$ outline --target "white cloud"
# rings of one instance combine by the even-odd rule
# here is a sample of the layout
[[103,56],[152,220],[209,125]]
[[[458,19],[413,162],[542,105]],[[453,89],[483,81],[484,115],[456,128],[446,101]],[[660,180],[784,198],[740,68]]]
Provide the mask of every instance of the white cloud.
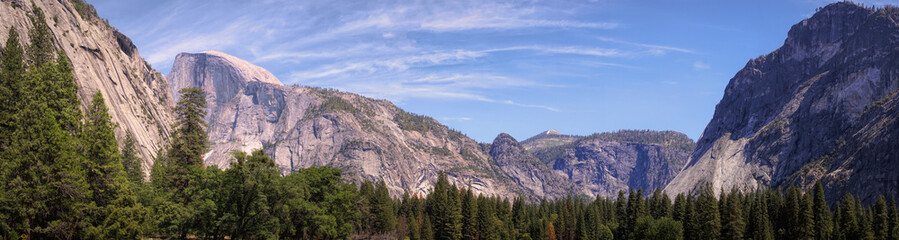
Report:
[[146,57],[147,61],[154,65],[160,65],[168,62],[181,52],[196,52],[210,50],[218,50],[238,43],[240,38],[248,35],[248,30],[251,31],[252,22],[245,19],[235,21],[218,31],[204,34],[194,34],[186,33],[179,36],[164,38],[150,44],[149,49],[153,52]]
[[441,117],[440,119],[444,121],[468,121],[472,120],[472,118],[468,117]]
[[696,53],[693,51],[688,49],[676,47],[660,45],[648,44],[634,42],[618,40],[617,39],[602,37],[597,38],[602,41],[621,44],[629,45],[647,48],[652,49],[654,53],[663,54],[668,51],[678,52],[685,53]]
[[696,70],[703,70],[710,69],[710,66],[707,64],[701,61],[697,61],[693,63],[693,68]]

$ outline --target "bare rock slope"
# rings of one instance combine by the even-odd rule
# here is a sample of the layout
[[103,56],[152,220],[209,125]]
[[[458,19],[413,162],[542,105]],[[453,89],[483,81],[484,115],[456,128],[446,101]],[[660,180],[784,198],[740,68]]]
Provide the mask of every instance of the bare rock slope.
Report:
[[806,188],[821,179],[833,199],[848,191],[858,194],[865,202],[880,194],[895,195],[899,185],[899,153],[896,117],[896,92],[899,86],[899,9],[892,7],[880,9],[864,8],[848,2],[832,3],[791,28],[783,46],[771,53],[749,61],[730,81],[710,123],[705,130],[687,166],[666,188],[670,194],[690,191],[708,182],[716,191],[732,189],[751,190],[763,186],[782,187],[797,184]]
[[290,86],[285,86],[263,69],[222,53],[179,53],[169,76],[174,92],[183,87],[198,87],[209,93],[210,106],[207,118],[212,148],[206,159],[207,163],[226,167],[231,159],[228,152],[263,148],[285,172],[316,165],[328,165],[341,168],[351,180],[384,180],[395,195],[404,191],[424,192],[429,190],[439,171],[445,171],[454,182],[462,186],[471,186],[476,192],[501,195],[527,193],[521,187],[513,183],[491,163],[491,157],[478,143],[458,132],[449,129],[432,118],[408,113],[387,101],[370,99],[354,94],[324,89]]
[[[172,120],[169,112],[172,104],[166,79],[141,58],[137,49],[129,38],[108,25],[98,17],[92,7],[82,1],[60,0],[33,0],[34,5],[42,10],[47,24],[53,37],[54,46],[58,49],[64,51],[72,64],[79,95],[85,108],[96,91],[103,93],[113,121],[119,126],[115,131],[120,143],[128,133],[133,136],[144,161],[144,170],[148,169],[156,153],[162,146],[168,137]],[[8,37],[8,28],[15,27],[20,37],[20,42],[27,43],[29,30],[32,26],[29,16],[33,16],[35,11],[30,1],[12,0],[1,0],[0,8],[0,41],[5,42]]]
[[599,133],[584,137],[565,135],[551,130],[523,141],[522,145],[558,174],[562,174],[573,184],[578,187],[578,192],[612,198],[616,196],[618,191],[641,188],[645,190],[665,187],[680,171],[688,159],[690,151],[695,147],[694,142],[682,133],[671,131],[625,130],[608,133]]

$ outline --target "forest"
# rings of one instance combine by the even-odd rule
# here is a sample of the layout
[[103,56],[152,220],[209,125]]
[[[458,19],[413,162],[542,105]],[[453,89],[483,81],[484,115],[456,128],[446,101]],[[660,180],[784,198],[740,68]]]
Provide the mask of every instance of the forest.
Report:
[[668,239],[899,239],[899,217],[895,199],[880,197],[870,206],[848,193],[838,202],[827,202],[821,184],[805,191],[794,187],[783,189],[761,189],[748,193],[722,191],[718,196],[709,184],[694,194],[681,194],[671,199],[661,190],[619,192],[616,199],[572,197],[554,200],[530,201],[519,197],[477,195],[469,188],[450,183],[446,174],[441,172],[429,194],[406,194],[394,199],[383,181],[354,183],[343,180],[340,169],[324,166],[312,167],[282,175],[278,167],[261,149],[250,153],[234,152],[229,169],[205,166],[203,156],[208,147],[205,117],[206,94],[195,88],[181,89],[181,98],[175,109],[177,121],[167,148],[158,153],[148,177],[143,174],[134,141],[128,135],[120,145],[102,95],[97,91],[86,109],[82,110],[70,63],[64,53],[55,49],[41,12],[37,8],[27,44],[21,44],[16,30],[12,28],[0,54],[0,223],[0,239],[363,239]]

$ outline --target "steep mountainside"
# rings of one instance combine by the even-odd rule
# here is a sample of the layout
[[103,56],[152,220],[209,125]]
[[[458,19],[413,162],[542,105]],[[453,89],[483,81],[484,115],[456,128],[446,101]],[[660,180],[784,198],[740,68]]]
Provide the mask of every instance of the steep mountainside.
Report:
[[[130,39],[105,23],[96,13],[90,5],[78,0],[34,0],[33,4],[42,10],[46,19],[40,19],[49,25],[55,47],[65,52],[72,64],[81,103],[86,107],[94,93],[99,91],[103,94],[113,120],[118,126],[115,131],[120,143],[128,133],[133,136],[145,162],[144,169],[148,169],[155,154],[168,137],[172,120],[169,112],[172,104],[166,79],[141,58],[136,48]],[[29,19],[35,12],[31,1],[11,0],[1,0],[0,8],[0,41],[6,42],[9,27],[15,27],[23,43],[28,43],[28,32],[32,25]]]
[[711,183],[716,190],[735,188],[747,191],[762,186],[783,186],[798,184],[807,187],[822,179],[832,199],[850,190],[866,201],[879,194],[894,195],[899,187],[899,151],[896,128],[896,91],[899,87],[899,23],[899,9],[891,7],[875,10],[843,2],[828,5],[791,28],[783,46],[769,54],[752,60],[731,79],[711,121],[705,130],[687,166],[667,187],[670,194],[690,191],[704,183]]
[[387,101],[370,99],[354,94],[322,89],[285,86],[263,69],[222,53],[179,53],[169,76],[174,91],[181,87],[200,87],[209,93],[210,108],[208,118],[212,150],[206,158],[207,163],[227,166],[230,160],[229,151],[262,148],[273,157],[284,172],[316,165],[329,165],[342,168],[350,179],[384,180],[394,194],[400,194],[405,190],[412,192],[425,192],[430,189],[439,171],[445,171],[459,185],[471,185],[475,191],[488,194],[526,193],[523,189],[510,181],[498,168],[491,164],[491,158],[477,142],[440,124],[434,119],[405,112]]
[[590,192],[580,191],[569,181],[566,175],[554,171],[547,165],[532,155],[516,140],[511,136],[504,132],[496,137],[491,146],[490,153],[494,160],[494,164],[508,176],[519,185],[522,186],[536,196],[563,196],[582,193],[588,195],[593,195]]
[[531,145],[530,152],[558,173],[564,174],[571,182],[590,195],[597,195],[614,198],[619,190],[626,191],[630,188],[652,189],[665,187],[683,167],[689,157],[689,153],[695,145],[685,134],[671,131],[624,130],[617,132],[595,134],[584,138],[558,134],[546,134],[554,131],[548,131],[524,141],[524,146]]

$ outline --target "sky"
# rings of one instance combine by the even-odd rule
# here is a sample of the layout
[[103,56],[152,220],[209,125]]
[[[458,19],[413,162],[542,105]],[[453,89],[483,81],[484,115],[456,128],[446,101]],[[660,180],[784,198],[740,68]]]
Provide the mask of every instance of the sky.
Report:
[[[324,0],[301,1],[279,0],[240,1],[172,0],[88,0],[109,23],[134,41],[142,56],[157,70],[167,75],[178,52],[222,51],[270,70],[283,84],[332,88],[390,101],[409,112],[430,116],[478,141],[490,142],[502,131],[522,140],[552,128],[567,134],[582,135],[626,129],[675,130],[697,140],[710,120],[728,82],[748,61],[781,47],[791,26],[810,16],[831,1],[805,0],[700,1],[696,0],[549,0],[511,1],[455,0],[444,1]],[[897,4],[899,0],[883,1],[855,1],[865,5]]]

